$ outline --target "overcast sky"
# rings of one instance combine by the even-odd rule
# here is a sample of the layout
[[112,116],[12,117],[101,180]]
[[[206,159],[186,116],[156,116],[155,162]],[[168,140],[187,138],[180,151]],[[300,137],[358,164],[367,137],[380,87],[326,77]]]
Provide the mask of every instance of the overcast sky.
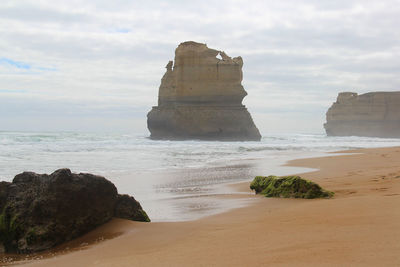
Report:
[[167,61],[174,59],[174,50],[179,43],[189,40],[205,43],[211,48],[224,51],[230,56],[242,56],[244,77],[243,84],[248,94],[244,101],[258,127],[263,134],[281,132],[322,133],[326,111],[341,91],[367,92],[372,91],[394,91],[400,89],[400,0],[379,1],[327,1],[314,0],[306,1],[156,1],[110,0],[92,1],[0,0],[0,130],[52,131],[56,130],[109,131],[128,131],[146,133],[146,114],[157,101],[158,89]]

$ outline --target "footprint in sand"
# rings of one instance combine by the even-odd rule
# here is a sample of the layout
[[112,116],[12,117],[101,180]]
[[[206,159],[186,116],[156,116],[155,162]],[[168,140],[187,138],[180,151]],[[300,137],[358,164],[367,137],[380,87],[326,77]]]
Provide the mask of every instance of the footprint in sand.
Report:
[[385,187],[381,187],[383,188],[372,188],[371,191],[386,191],[389,189]]
[[343,194],[348,195],[357,193],[357,191],[355,190],[335,190],[335,193]]

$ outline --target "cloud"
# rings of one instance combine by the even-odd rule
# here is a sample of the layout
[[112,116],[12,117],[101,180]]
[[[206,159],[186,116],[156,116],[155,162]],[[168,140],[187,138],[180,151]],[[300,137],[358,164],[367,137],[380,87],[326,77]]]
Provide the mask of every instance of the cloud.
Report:
[[[288,129],[286,122],[298,121],[302,126],[291,123],[294,131],[311,128],[321,132],[324,119],[324,113],[340,91],[355,91],[359,92],[400,90],[400,39],[398,15],[400,11],[398,1],[347,0],[327,1],[308,0],[268,1],[177,1],[85,1],[75,0],[67,1],[31,0],[11,1],[3,0],[0,9],[0,50],[4,53],[0,60],[0,106],[8,106],[8,116],[28,119],[33,116],[56,117],[67,123],[57,123],[56,129],[71,128],[71,118],[78,114],[97,123],[103,115],[120,123],[120,128],[133,129],[128,126],[128,118],[123,122],[117,120],[127,114],[139,120],[138,127],[145,125],[146,113],[157,101],[157,91],[167,61],[173,59],[175,47],[181,42],[191,40],[207,43],[208,47],[223,50],[230,56],[242,55],[244,61],[244,87],[249,93],[244,102],[254,114],[256,124],[265,129]],[[2,131],[14,126],[7,122],[2,123]],[[8,105],[11,96],[20,99],[13,105]],[[33,99],[38,102],[31,109],[25,103],[32,103]],[[49,127],[43,118],[42,127]],[[73,114],[66,111],[68,106],[73,110]],[[271,115],[281,119],[273,121]]]
[[0,58],[0,65],[12,67],[14,67],[18,69],[23,69],[27,70],[31,69],[31,65],[27,64],[27,63],[15,61],[11,59],[7,58]]
[[30,63],[23,62],[21,61],[17,61],[7,58],[2,57],[4,58],[0,58],[0,71],[4,74],[8,73],[21,75],[19,74],[39,74],[43,72],[52,71],[56,71],[57,69],[53,67],[45,67],[33,65]]

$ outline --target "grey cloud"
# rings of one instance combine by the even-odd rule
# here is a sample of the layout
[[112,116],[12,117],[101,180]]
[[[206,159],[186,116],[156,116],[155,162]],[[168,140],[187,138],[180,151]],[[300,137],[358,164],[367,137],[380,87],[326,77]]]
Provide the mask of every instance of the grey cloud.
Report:
[[[0,106],[12,117],[12,110],[17,111],[21,119],[33,110],[43,118],[49,112],[53,117],[59,115],[65,120],[81,116],[98,122],[102,116],[116,121],[125,114],[137,116],[139,128],[145,125],[145,114],[157,100],[157,91],[167,61],[173,59],[175,47],[182,41],[191,40],[207,43],[209,47],[224,50],[231,56],[241,55],[244,60],[244,86],[249,93],[244,102],[255,115],[256,123],[262,125],[272,121],[270,114],[289,120],[291,116],[304,120],[305,128],[312,121],[314,129],[324,121],[324,112],[335,99],[339,91],[355,91],[398,90],[400,82],[399,49],[400,37],[398,16],[400,9],[397,0],[377,1],[345,0],[329,1],[306,0],[300,1],[201,1],[195,3],[190,1],[130,1],[126,0],[108,1],[27,1],[7,1],[0,6],[0,49],[10,58],[17,61],[30,62],[39,66],[54,66],[58,72],[35,75],[27,73],[23,75],[0,69],[0,90],[26,90],[35,100],[20,95],[18,101],[7,98],[0,92]],[[125,33],[118,33],[118,29],[124,29]],[[121,124],[128,123],[126,117]]]
[[21,1],[21,5],[0,6],[0,17],[3,19],[8,19],[16,21],[26,22],[33,23],[31,22],[42,23],[65,23],[88,22],[88,16],[81,12],[68,12],[46,7],[47,6],[41,6],[33,3],[29,3]]
[[138,114],[143,115],[147,106],[131,105],[128,103],[118,105],[114,105],[106,103],[107,98],[105,98],[103,102],[95,101],[63,99],[64,98],[54,99],[48,99],[27,95],[21,94],[17,96],[7,95],[0,95],[2,99],[2,103],[0,106],[0,113],[5,117],[19,116],[36,117],[63,117],[67,116],[77,118],[84,116],[85,117],[97,117],[110,118],[114,117],[125,118],[133,118]]

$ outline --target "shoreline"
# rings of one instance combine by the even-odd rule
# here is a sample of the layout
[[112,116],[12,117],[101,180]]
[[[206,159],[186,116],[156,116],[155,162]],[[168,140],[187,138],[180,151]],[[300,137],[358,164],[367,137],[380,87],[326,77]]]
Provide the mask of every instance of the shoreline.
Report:
[[[220,162],[200,167],[177,168],[161,171],[160,170],[143,172],[136,174],[141,176],[140,180],[147,182],[145,183],[137,183],[136,186],[143,186],[146,190],[134,192],[124,191],[121,193],[131,194],[138,200],[146,211],[153,222],[174,222],[198,220],[204,217],[221,213],[231,210],[239,206],[243,206],[239,197],[235,201],[235,196],[241,192],[233,192],[231,188],[232,184],[251,181],[257,175],[271,172],[274,174],[285,175],[313,170],[309,168],[284,166],[285,163],[293,159],[299,158],[323,156],[327,152],[307,152],[302,155],[298,152],[290,154],[288,152],[276,154],[274,159],[250,158],[239,160],[237,159],[226,161],[224,165]],[[125,186],[116,184],[119,191],[128,187],[132,187],[131,175],[124,175],[124,180],[128,183]],[[116,179],[110,175],[105,175],[105,177],[110,177],[113,183]],[[219,201],[223,197],[227,201]],[[156,189],[149,190],[149,186]]]
[[[334,265],[391,266],[400,264],[400,231],[398,227],[400,223],[400,166],[400,147],[392,147],[342,151],[336,152],[346,154],[315,158],[291,160],[286,164],[289,166],[313,168],[318,170],[301,174],[304,178],[312,180],[328,190],[335,192],[335,198],[310,200],[296,199],[269,199],[262,196],[254,196],[254,201],[248,206],[205,217],[194,221],[143,223],[115,219],[84,236],[73,241],[78,244],[88,238],[98,238],[113,234],[110,239],[90,245],[83,246],[84,250],[70,251],[52,258],[40,260],[17,262],[31,266],[69,266],[73,265],[98,266],[158,266],[163,265],[180,266],[231,265],[235,266],[252,265],[281,265],[285,266]],[[249,181],[231,186],[241,190],[248,189]]]

